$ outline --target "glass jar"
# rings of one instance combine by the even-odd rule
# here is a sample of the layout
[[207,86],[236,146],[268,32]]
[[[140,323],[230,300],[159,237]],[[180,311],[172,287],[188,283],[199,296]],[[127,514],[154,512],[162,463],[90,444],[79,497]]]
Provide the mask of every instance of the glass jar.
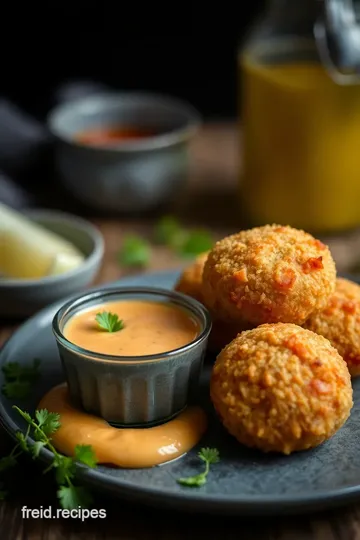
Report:
[[239,52],[238,64],[241,80],[241,118],[242,140],[241,155],[243,167],[241,177],[241,197],[252,225],[270,223],[287,224],[315,232],[324,233],[340,231],[360,226],[360,86],[358,77],[346,79],[326,65],[314,29],[322,16],[323,3],[318,0],[272,0],[265,15],[253,29]]

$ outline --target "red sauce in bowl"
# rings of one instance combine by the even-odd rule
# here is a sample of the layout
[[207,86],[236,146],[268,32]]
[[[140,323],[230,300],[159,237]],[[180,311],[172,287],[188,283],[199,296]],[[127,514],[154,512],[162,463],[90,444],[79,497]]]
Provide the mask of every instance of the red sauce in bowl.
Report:
[[157,135],[158,133],[152,129],[133,127],[100,127],[98,128],[94,128],[79,132],[75,135],[75,139],[79,142],[84,144],[100,146],[114,145],[119,142],[125,142],[135,140],[139,140]]

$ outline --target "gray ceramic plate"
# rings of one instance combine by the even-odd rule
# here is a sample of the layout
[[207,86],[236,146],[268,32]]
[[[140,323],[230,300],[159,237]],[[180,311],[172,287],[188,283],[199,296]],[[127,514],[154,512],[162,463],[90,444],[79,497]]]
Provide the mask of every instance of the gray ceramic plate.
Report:
[[[360,437],[360,381],[354,383],[355,403],[350,419],[345,425],[331,440],[314,450],[295,454],[289,457],[269,456],[244,448],[226,434],[212,414],[212,409],[207,396],[207,380],[212,359],[209,358],[199,398],[210,412],[210,427],[200,446],[215,446],[220,450],[221,462],[213,467],[207,483],[202,488],[188,488],[177,485],[177,477],[197,474],[201,469],[201,464],[196,456],[197,448],[184,457],[162,466],[143,470],[120,470],[106,467],[85,471],[83,480],[97,488],[131,500],[137,500],[153,505],[202,512],[257,515],[301,512],[325,508],[360,499],[360,470],[359,459]],[[42,311],[27,321],[11,338],[0,353],[0,364],[11,361],[27,364],[35,357],[42,359],[43,380],[34,391],[32,399],[23,404],[23,408],[33,411],[42,395],[52,386],[63,380],[60,362],[51,329],[51,320],[60,303]],[[171,289],[177,277],[176,272],[145,275],[120,281],[122,286],[158,286]],[[0,412],[4,426],[11,435],[25,427],[11,407],[12,403],[1,396],[0,401]],[[40,456],[45,460],[50,460],[51,454],[44,450]],[[0,385],[4,381],[0,374]]]

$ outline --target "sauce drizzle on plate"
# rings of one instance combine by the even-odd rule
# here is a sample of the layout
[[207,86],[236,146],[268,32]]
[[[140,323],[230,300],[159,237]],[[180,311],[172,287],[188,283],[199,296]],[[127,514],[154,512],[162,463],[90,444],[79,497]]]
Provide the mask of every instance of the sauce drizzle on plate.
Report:
[[91,445],[99,463],[112,465],[124,468],[145,468],[155,466],[172,460],[190,451],[200,440],[207,428],[207,418],[205,413],[200,407],[189,407],[175,418],[164,424],[148,428],[119,428],[113,427],[102,419],[74,407],[70,401],[66,384],[61,384],[50,390],[42,399],[38,405],[38,409],[46,409],[51,412],[60,414],[61,427],[52,436],[52,442],[57,450],[66,455],[73,455],[75,445]]

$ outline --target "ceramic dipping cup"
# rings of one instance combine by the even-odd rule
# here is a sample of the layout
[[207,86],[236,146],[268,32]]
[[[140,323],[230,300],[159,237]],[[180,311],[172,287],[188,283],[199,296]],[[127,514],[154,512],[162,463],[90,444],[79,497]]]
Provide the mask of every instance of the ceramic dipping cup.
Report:
[[[205,307],[194,299],[174,291],[146,288],[110,288],[98,290],[80,296],[65,304],[56,314],[53,320],[53,329],[72,401],[87,412],[99,416],[111,424],[121,427],[144,427],[164,423],[179,414],[187,405],[192,395],[196,395],[211,325],[211,317]],[[191,342],[177,349],[158,354],[126,357],[102,354],[81,348],[68,340],[64,335],[64,327],[75,314],[99,306],[99,311],[110,302],[137,300],[152,302],[163,302],[183,309],[198,322],[199,330],[197,337]]]

